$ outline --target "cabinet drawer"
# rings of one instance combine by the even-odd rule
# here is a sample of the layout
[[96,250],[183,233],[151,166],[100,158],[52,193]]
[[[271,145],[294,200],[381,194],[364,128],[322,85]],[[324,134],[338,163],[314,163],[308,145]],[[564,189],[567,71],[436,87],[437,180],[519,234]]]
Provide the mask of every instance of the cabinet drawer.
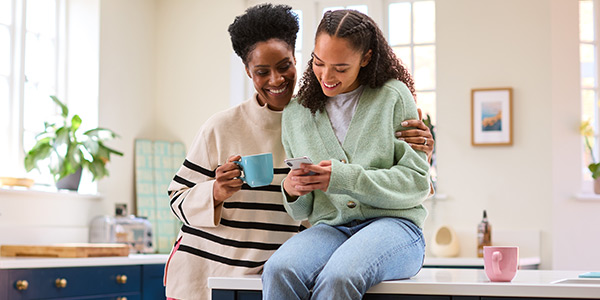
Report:
[[[9,286],[8,299],[27,299],[69,297],[98,295],[102,294],[137,293],[141,290],[141,266],[112,266],[108,267],[81,267],[65,268],[33,269],[16,269],[8,271],[8,280]],[[17,287],[19,282],[27,281],[27,288],[20,290]],[[62,283],[66,283],[65,287],[60,287],[61,281],[64,279]]]

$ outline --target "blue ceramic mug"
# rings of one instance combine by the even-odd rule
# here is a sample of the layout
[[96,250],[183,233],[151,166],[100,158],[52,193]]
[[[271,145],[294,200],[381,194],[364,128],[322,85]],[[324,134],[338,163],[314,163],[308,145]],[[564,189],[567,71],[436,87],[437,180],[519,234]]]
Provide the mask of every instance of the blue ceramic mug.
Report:
[[234,161],[234,163],[238,164],[242,172],[242,176],[238,177],[243,181],[246,182],[249,186],[254,187],[267,186],[272,182],[274,174],[273,171],[273,159],[271,153],[260,154],[247,156],[242,156],[240,161]]

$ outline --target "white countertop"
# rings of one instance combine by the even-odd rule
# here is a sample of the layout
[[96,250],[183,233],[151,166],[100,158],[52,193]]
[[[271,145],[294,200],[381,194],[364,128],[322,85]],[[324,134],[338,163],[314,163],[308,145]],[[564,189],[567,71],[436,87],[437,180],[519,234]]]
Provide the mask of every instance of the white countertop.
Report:
[[102,257],[80,258],[71,258],[27,257],[0,257],[0,269],[42,268],[69,267],[106,266],[125,265],[158,264],[165,264],[169,256],[166,254],[130,254],[129,256],[115,257]]
[[[426,255],[424,262],[424,267],[459,267],[463,268],[474,267],[478,267],[483,268],[484,264],[483,262],[483,258],[471,257],[457,257],[447,258],[427,257]],[[522,269],[537,269],[542,260],[538,257],[523,257],[519,259],[519,263]]]
[[[600,295],[600,279],[593,284],[585,283],[579,283],[567,284],[554,282],[567,278],[577,278],[579,274],[587,271],[520,270],[512,282],[506,283],[489,282],[483,269],[430,269],[424,268],[415,277],[404,280],[387,281],[379,284],[370,289],[367,293],[383,294],[430,295],[473,296],[520,297],[548,297],[557,298],[562,297],[599,299]],[[218,277],[212,277],[208,279],[208,286],[212,289],[237,290],[262,290],[262,284],[259,275],[232,278]],[[592,279],[585,282],[590,282],[596,279]]]

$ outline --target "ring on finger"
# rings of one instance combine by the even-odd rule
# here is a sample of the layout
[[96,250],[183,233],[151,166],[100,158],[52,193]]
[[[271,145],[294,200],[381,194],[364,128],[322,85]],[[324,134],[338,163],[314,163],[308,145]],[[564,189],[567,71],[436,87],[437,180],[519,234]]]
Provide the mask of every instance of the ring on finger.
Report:
[[428,140],[425,136],[423,145],[427,145]]

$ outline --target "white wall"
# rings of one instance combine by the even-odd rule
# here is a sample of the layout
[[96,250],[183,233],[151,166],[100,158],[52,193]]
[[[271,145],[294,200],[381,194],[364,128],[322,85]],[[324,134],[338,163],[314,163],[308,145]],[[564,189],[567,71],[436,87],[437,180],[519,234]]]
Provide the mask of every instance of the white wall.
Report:
[[127,203],[132,213],[134,198],[134,140],[138,138],[153,138],[157,128],[155,124],[156,116],[156,65],[156,3],[152,0],[101,0],[100,59],[99,126],[109,128],[117,132],[121,137],[109,144],[114,148],[124,152],[124,157],[114,156],[108,166],[110,176],[98,182],[98,191],[104,197],[103,214],[114,214],[114,203]]
[[[495,228],[510,229],[542,229],[544,243],[551,232],[552,216],[552,199],[551,186],[552,170],[550,149],[552,137],[551,131],[542,129],[551,127],[551,109],[551,85],[550,12],[547,0],[525,1],[514,0],[496,1],[454,0],[450,1],[437,1],[437,76],[438,84],[437,119],[438,191],[447,195],[449,199],[440,201],[431,212],[442,223],[458,227],[472,228],[474,233],[481,218],[483,209],[487,209],[489,220]],[[506,147],[471,147],[470,123],[471,104],[470,93],[472,88],[513,87],[513,145]],[[544,247],[543,263],[548,264],[551,254],[547,252],[551,247]]]
[[245,11],[244,0],[210,1],[184,0],[173,1],[169,0],[157,0],[156,63],[156,117],[154,121],[156,125],[156,138],[183,142],[189,147],[197,131],[207,118],[216,112],[226,109],[230,106],[230,68],[232,49],[227,28],[236,16]]
[[[539,230],[542,234],[542,268],[575,269],[600,269],[596,253],[600,246],[600,202],[576,201],[573,196],[579,191],[580,138],[577,131],[580,110],[578,85],[577,0],[438,0],[437,4],[438,154],[438,192],[447,195],[447,199],[437,201],[426,225],[429,230],[442,223],[449,224],[459,229],[475,230],[483,209],[487,209],[492,225],[498,230]],[[233,18],[244,11],[244,0],[210,2],[210,9],[201,7],[207,2],[188,0],[101,0],[99,111],[99,125],[113,129],[122,136],[110,145],[125,152],[125,157],[115,157],[109,166],[111,176],[100,181],[99,188],[103,200],[86,200],[73,207],[71,200],[60,201],[56,207],[46,206],[48,214],[38,215],[19,214],[20,218],[6,217],[22,207],[18,203],[36,204],[17,195],[14,202],[0,201],[0,243],[5,242],[3,232],[11,231],[10,226],[67,226],[81,228],[82,218],[74,215],[88,216],[113,213],[114,203],[134,204],[133,139],[140,138],[162,139],[185,142],[188,147],[201,124],[212,114],[229,106],[231,47],[226,30]],[[514,88],[514,144],[508,147],[472,147],[470,140],[470,89],[505,86]],[[69,215],[59,211],[69,211],[74,219],[65,221]],[[81,229],[72,239],[81,239]]]
[[[580,114],[578,84],[578,12],[577,1],[560,0],[498,1],[454,0],[450,1],[437,1],[438,130],[437,135],[439,192],[448,195],[448,199],[436,202],[432,221],[475,230],[483,209],[487,209],[492,225],[498,229],[529,229],[540,230],[542,234],[542,268],[583,269],[600,268],[600,261],[594,258],[600,243],[598,221],[592,221],[592,216],[600,211],[600,203],[578,203],[573,197],[579,190],[580,139],[578,133]],[[475,88],[513,86],[514,141],[511,147],[473,147],[470,143],[470,89]],[[592,226],[584,226],[582,222],[593,222]]]

